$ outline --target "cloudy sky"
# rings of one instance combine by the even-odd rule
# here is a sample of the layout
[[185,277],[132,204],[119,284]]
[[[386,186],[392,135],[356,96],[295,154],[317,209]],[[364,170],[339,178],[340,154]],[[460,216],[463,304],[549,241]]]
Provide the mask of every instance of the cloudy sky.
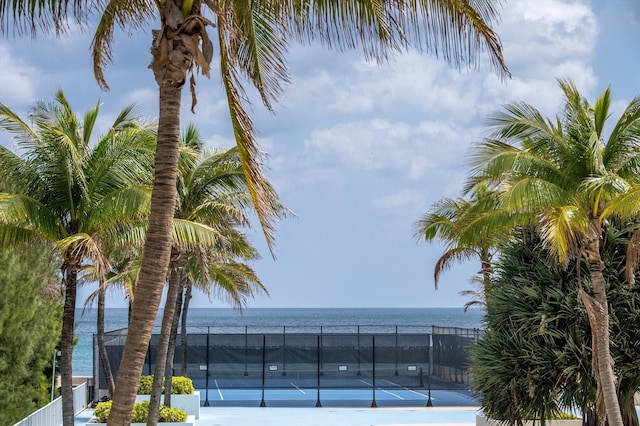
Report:
[[[264,257],[253,265],[270,292],[270,297],[258,297],[250,307],[460,307],[467,301],[457,293],[470,286],[469,279],[480,267],[472,262],[445,273],[436,292],[433,283],[433,266],[444,250],[441,244],[416,243],[413,224],[441,197],[458,197],[466,172],[464,159],[470,144],[483,136],[483,119],[506,102],[525,100],[552,117],[561,106],[556,78],[571,78],[590,101],[611,85],[615,107],[617,115],[631,98],[640,93],[640,64],[637,44],[640,39],[640,3],[635,0],[511,0],[504,5],[498,30],[513,78],[503,83],[488,67],[460,72],[433,58],[412,50],[381,66],[366,62],[359,54],[330,52],[317,46],[290,46],[288,58],[292,79],[273,115],[267,112],[257,100],[251,109],[261,146],[268,154],[267,174],[285,204],[298,216],[278,223],[275,261],[271,258],[258,228],[250,235]],[[103,104],[101,125],[104,129],[122,107],[135,102],[148,117],[157,117],[157,88],[149,68],[149,29],[116,36],[115,63],[107,69],[110,92],[101,92],[93,78],[89,49],[92,33],[76,32],[59,40],[0,38],[0,101],[24,115],[36,99],[52,100],[56,88],[62,88],[78,115],[100,100]],[[228,114],[215,66],[210,81],[200,78],[197,86],[199,101],[195,115],[188,112],[189,94],[185,89],[183,123],[196,122],[211,147],[232,146]],[[0,134],[0,142],[11,146],[6,134]],[[117,307],[120,295],[113,295],[110,303]],[[211,306],[205,296],[196,305]],[[215,300],[213,306],[224,306]]]

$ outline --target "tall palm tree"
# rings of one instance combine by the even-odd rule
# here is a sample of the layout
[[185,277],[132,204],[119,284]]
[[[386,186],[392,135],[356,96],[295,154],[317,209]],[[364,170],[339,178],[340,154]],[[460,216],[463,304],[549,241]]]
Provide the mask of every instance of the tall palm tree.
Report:
[[507,213],[517,213],[521,225],[533,224],[550,253],[550,258],[561,265],[567,265],[571,259],[585,257],[593,290],[590,295],[578,280],[580,298],[587,309],[592,335],[593,362],[598,390],[597,406],[601,419],[606,418],[611,426],[623,426],[616,390],[616,381],[610,353],[609,309],[601,255],[602,215],[609,202],[627,191],[632,184],[640,181],[640,97],[634,98],[614,125],[608,137],[604,131],[610,109],[610,89],[606,89],[592,107],[581,95],[571,81],[558,81],[564,95],[564,109],[555,120],[547,119],[533,106],[520,102],[507,105],[504,110],[489,117],[488,124],[492,132],[491,136],[478,144],[470,157],[474,178],[489,181],[501,193],[502,207]]
[[[252,205],[243,169],[236,148],[226,151],[202,152],[201,138],[195,126],[190,125],[185,132],[178,175],[177,202],[174,223],[176,237],[173,244],[168,288],[157,355],[149,412],[149,426],[157,422],[162,381],[168,366],[173,364],[173,348],[179,315],[176,311],[177,301],[187,277],[186,268],[189,258],[193,258],[203,271],[200,275],[208,276],[209,267],[227,259],[233,249],[234,254],[243,253],[249,258],[255,258],[258,254],[236,228],[250,226],[247,214]],[[237,282],[227,289],[231,295],[239,292]],[[272,191],[269,196],[277,203],[277,195]],[[258,289],[265,289],[257,279]],[[171,390],[167,384],[167,394]]]
[[[153,31],[151,68],[159,86],[159,109],[156,166],[149,225],[137,289],[145,294],[145,301],[134,298],[131,319],[132,326],[123,353],[123,366],[119,370],[109,425],[127,425],[130,421],[137,388],[170,260],[171,248],[171,224],[175,207],[181,94],[188,77],[192,94],[192,110],[196,103],[194,71],[198,70],[208,77],[214,48],[207,29],[213,29],[220,59],[220,71],[227,98],[233,130],[254,204],[269,246],[273,244],[275,212],[260,167],[261,161],[254,135],[253,124],[243,104],[246,99],[240,76],[245,77],[258,91],[266,107],[271,110],[289,76],[286,70],[285,54],[288,40],[318,40],[330,47],[361,50],[369,58],[382,60],[414,43],[458,66],[477,64],[481,52],[486,49],[492,66],[503,76],[508,75],[499,39],[491,27],[497,17],[499,0],[472,1],[434,0],[407,1],[403,0],[340,0],[324,2],[312,2],[300,0],[204,1],[199,0],[131,1],[118,0],[92,1],[27,0],[0,3],[0,33],[11,27],[19,32],[36,33],[41,29],[65,30],[65,17],[71,9],[80,21],[91,10],[105,6],[93,43],[94,72],[99,85],[107,88],[102,68],[112,60],[113,34],[116,24],[129,31],[157,18],[160,28]],[[213,22],[203,15],[209,12]]]
[[0,145],[0,170],[3,192],[0,196],[0,239],[3,247],[43,241],[56,247],[63,261],[60,269],[64,291],[64,306],[61,348],[61,380],[65,426],[73,425],[72,360],[77,284],[89,264],[100,276],[108,272],[108,259],[103,249],[106,244],[119,238],[127,239],[127,222],[137,218],[143,205],[148,205],[149,193],[140,183],[149,184],[152,174],[155,131],[138,119],[132,106],[122,110],[106,133],[91,146],[93,132],[100,108],[99,104],[86,112],[82,121],[74,113],[63,93],[60,89],[56,94],[56,103],[37,102],[29,117],[33,123],[31,127],[5,105],[0,104],[0,128],[11,133],[21,156]]

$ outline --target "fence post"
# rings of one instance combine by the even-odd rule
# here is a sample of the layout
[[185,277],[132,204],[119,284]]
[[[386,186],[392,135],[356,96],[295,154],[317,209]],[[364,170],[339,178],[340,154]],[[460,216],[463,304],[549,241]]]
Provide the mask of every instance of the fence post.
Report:
[[264,400],[265,392],[265,374],[266,352],[266,335],[263,335],[262,359],[262,383],[261,398],[260,407],[266,407],[265,398]]
[[358,365],[357,376],[361,376],[361,357],[360,338],[360,325],[358,325],[357,328],[357,361]]
[[[426,407],[433,407],[431,396],[431,375],[433,372],[433,337],[432,339],[433,331],[433,325],[432,327],[432,333],[428,335],[429,342],[428,349],[429,353],[428,354],[429,359],[427,364],[428,368],[427,367],[428,383],[428,397]],[[421,386],[422,384],[422,376],[421,378]]]
[[396,324],[395,329],[395,376],[397,376],[399,375],[398,368],[398,327]]
[[372,335],[372,401],[371,408],[375,408],[377,407],[376,396],[376,370],[375,347],[375,335]]
[[317,399],[315,407],[321,407],[320,394],[320,387],[321,365],[321,337],[319,334],[317,337]]
[[210,334],[210,327],[207,327],[206,346],[206,350],[205,359],[206,365],[205,386],[206,390],[205,391],[205,397],[204,406],[206,407],[210,406],[210,403],[208,398],[209,388],[209,356]]
[[245,364],[245,368],[244,377],[248,376],[248,327],[249,326],[245,325],[245,345],[244,352]]
[[283,367],[282,376],[286,376],[286,350],[287,346],[286,345],[286,325],[283,325],[283,345],[282,349],[283,353]]

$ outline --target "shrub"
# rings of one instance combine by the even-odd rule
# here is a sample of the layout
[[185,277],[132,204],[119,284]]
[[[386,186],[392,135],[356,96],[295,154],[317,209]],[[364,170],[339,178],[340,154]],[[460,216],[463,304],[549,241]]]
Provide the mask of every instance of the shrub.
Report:
[[191,379],[187,377],[180,376],[172,377],[172,384],[171,393],[174,394],[188,395],[193,394],[195,390]]
[[169,407],[161,404],[159,412],[159,422],[185,422],[187,419],[187,413],[181,409]]
[[[164,405],[161,405],[159,411],[159,422],[185,422],[187,419],[187,413],[181,409],[168,407]],[[134,405],[132,413],[132,422],[137,423],[146,423],[149,412],[149,401],[143,401]],[[95,407],[94,415],[97,419],[98,423],[106,423],[112,406],[112,401],[108,401],[106,402],[101,402]]]
[[138,390],[138,394],[144,395],[148,395],[151,394],[152,385],[153,381],[153,375],[150,375],[146,376],[142,376],[140,380],[140,386]]
[[132,415],[132,422],[138,423],[142,423],[146,422],[149,414],[149,401],[142,401],[142,402],[134,404]]
[[97,419],[99,423],[106,423],[108,417],[111,409],[112,403],[112,401],[105,401],[107,402],[102,402],[98,403],[94,411],[94,415]]
[[[195,390],[191,379],[187,377],[180,376],[176,376],[172,378],[172,389],[171,394],[177,394],[186,395],[193,394]],[[147,395],[151,394],[153,380],[154,376],[150,375],[148,376],[142,376],[140,380],[140,386],[138,392],[139,395]],[[164,393],[164,391],[164,380],[162,389]]]

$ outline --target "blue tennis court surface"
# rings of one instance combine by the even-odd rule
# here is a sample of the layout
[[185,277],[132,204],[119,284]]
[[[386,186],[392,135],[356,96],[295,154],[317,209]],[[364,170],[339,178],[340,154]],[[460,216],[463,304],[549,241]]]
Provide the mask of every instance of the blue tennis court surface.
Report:
[[[373,389],[325,389],[301,388],[293,384],[291,388],[264,389],[264,394],[261,389],[227,389],[217,388],[206,390],[199,390],[203,406],[217,406],[240,406],[244,407],[259,406],[263,400],[266,407],[313,407],[317,405],[331,407],[370,407],[374,405],[380,407],[405,407],[409,406],[418,407],[426,407],[429,399],[429,391],[424,389],[415,389],[386,387]],[[472,397],[468,391],[431,390],[431,405],[435,407],[469,407],[478,405],[477,401]]]

